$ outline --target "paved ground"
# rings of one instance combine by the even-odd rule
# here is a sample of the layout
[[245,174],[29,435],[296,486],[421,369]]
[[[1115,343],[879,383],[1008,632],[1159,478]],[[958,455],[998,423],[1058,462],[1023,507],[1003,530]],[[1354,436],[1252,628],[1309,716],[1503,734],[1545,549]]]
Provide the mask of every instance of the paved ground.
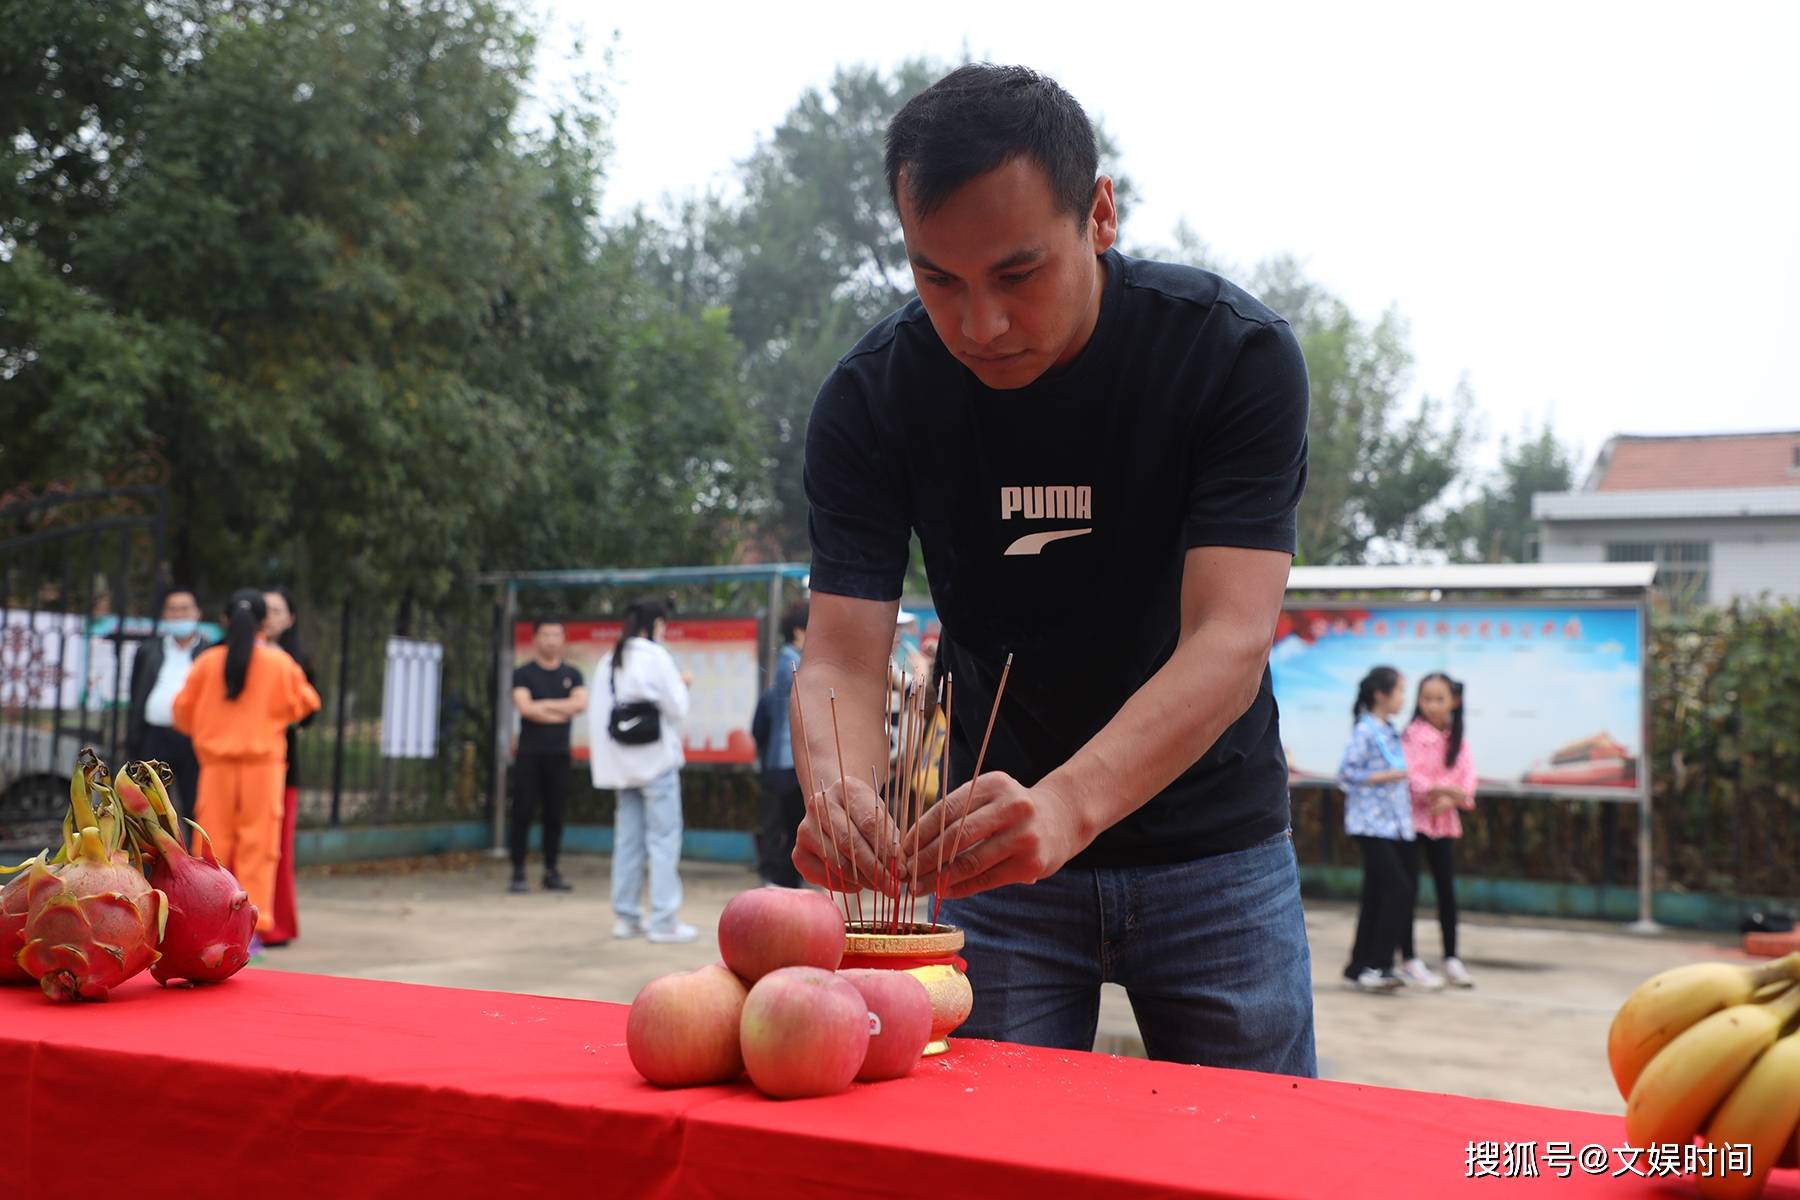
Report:
[[[1352,934],[1354,911],[1346,905],[1318,902],[1308,905],[1307,922],[1313,950],[1317,1034],[1322,1074],[1337,1079],[1605,1112],[1622,1112],[1604,1057],[1604,1038],[1612,1013],[1636,982],[1665,967],[1705,957],[1740,958],[1731,939],[1691,935],[1642,938],[1606,925],[1468,916],[1463,929],[1464,956],[1479,984],[1471,991],[1374,997],[1345,991],[1339,974]],[[611,941],[607,857],[576,857],[564,865],[574,893],[504,895],[505,866],[480,855],[448,860],[301,871],[300,892],[304,937],[266,957],[264,967],[430,984],[626,1002],[652,977],[716,960],[716,920],[727,899],[756,880],[747,870],[714,864],[684,865],[688,896],[683,917],[703,930],[693,946]],[[1109,986],[1104,997],[1098,1050],[1141,1054],[1125,993]],[[1436,922],[1419,922],[1420,948],[1437,949]]]

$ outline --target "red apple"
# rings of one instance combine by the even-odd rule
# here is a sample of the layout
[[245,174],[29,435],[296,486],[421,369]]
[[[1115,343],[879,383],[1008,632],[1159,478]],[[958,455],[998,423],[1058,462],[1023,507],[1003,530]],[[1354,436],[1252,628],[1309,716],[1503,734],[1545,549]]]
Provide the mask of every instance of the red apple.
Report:
[[805,966],[773,969],[751,988],[741,1018],[741,1044],[744,1064],[754,1085],[768,1096],[782,1099],[830,1095],[844,1090],[853,1082],[866,1056],[869,1042],[869,1010],[857,987],[828,970]]
[[848,969],[837,973],[859,990],[869,1010],[870,1037],[867,1053],[855,1079],[865,1081],[896,1079],[908,1075],[920,1059],[932,1031],[933,1011],[928,991],[918,979],[901,971],[873,969]]
[[739,1040],[739,1027],[748,992],[742,981],[722,964],[714,963],[693,971],[662,976],[643,986],[631,1005],[626,1028],[626,1045],[632,1064],[649,1082],[667,1087],[693,1086],[725,1082],[739,1076],[744,1066]]
[[845,943],[845,925],[840,911],[825,895],[811,890],[768,886],[740,893],[728,902],[718,923],[718,940],[724,962],[751,986],[770,972],[787,966],[806,966],[835,971],[842,957]]

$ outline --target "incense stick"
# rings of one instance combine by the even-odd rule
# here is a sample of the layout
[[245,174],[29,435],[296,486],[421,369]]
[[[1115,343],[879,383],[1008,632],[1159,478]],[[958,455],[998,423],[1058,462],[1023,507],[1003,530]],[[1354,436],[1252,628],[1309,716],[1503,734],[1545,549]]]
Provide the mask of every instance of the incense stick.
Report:
[[[912,743],[918,732],[912,710],[913,681],[902,673],[901,731],[898,752],[895,756],[895,776],[893,789],[888,799],[887,807],[890,819],[897,827],[898,821],[893,812],[896,802],[903,802],[910,768]],[[890,904],[890,928],[898,925],[898,904]],[[891,861],[887,864],[891,875],[898,875]],[[895,902],[899,900],[902,889],[896,888]],[[894,848],[896,858],[898,850],[897,843]]]
[[[853,874],[856,869],[854,859],[854,840],[855,828],[849,812],[847,778],[845,771],[835,698],[835,689],[828,689],[828,693],[834,737],[840,775],[840,790],[846,813],[847,836],[852,842],[853,857],[851,867]],[[856,909],[858,922],[863,919],[860,880],[856,880],[858,887],[856,894]],[[835,852],[842,863],[842,851],[836,841],[836,827],[834,819],[832,825]]]
[[[880,875],[883,864],[880,850],[876,848],[882,840],[882,832],[878,827],[871,848],[875,852],[876,866],[876,876],[871,882],[872,897],[874,904],[873,931],[879,932],[885,928],[884,919],[884,895],[880,885]],[[871,763],[871,781],[874,786],[877,778],[877,768]],[[881,794],[877,788],[878,800]]]
[[[932,719],[927,721],[927,756],[923,769],[928,774],[933,764],[931,759],[938,758],[937,748],[930,745],[931,732],[936,728],[936,715],[944,710],[945,698],[945,681],[940,678],[937,684],[935,702],[932,709]],[[918,899],[918,851],[920,847],[915,846],[910,889],[911,897],[907,916],[909,928],[917,923]],[[909,822],[909,827],[916,826],[923,815],[925,806],[929,798],[930,788],[922,786],[915,800],[914,811]],[[945,773],[940,769],[938,780],[938,789],[941,796]],[[945,750],[947,753],[948,727],[946,722]]]
[[[929,683],[920,689],[919,705],[922,732],[912,778],[907,824],[910,829],[917,823],[925,794],[930,765],[935,756],[931,741],[933,725],[931,714],[935,711],[931,702]],[[908,893],[909,899],[905,916],[909,932],[916,921],[917,880],[915,855],[914,875],[909,881]]]
[[[904,841],[904,831],[909,820],[917,787],[918,765],[922,758],[926,733],[918,703],[923,690],[915,679],[912,701],[914,708],[915,735],[914,744],[910,749],[908,769],[900,800],[900,815],[896,824],[902,846]],[[911,894],[906,885],[906,875],[901,869],[900,876],[902,902],[896,917],[897,928],[910,932],[907,914]],[[896,854],[897,867],[903,865],[898,848]]]
[[881,901],[878,919],[884,932],[891,930],[891,898],[886,895],[885,886],[890,866],[887,853],[888,830],[894,796],[898,790],[905,763],[906,746],[909,733],[906,705],[907,680],[903,671],[900,677],[901,692],[895,716],[895,741],[890,747],[889,761],[884,772],[884,790],[881,796],[882,821],[877,831],[879,848],[877,857],[881,870],[883,889],[879,894]]
[[[807,781],[809,785],[817,783],[817,776],[812,757],[804,720],[804,706],[800,699],[800,691],[796,673],[790,697],[791,716],[799,733],[806,762]],[[847,894],[838,895],[838,890],[832,886],[832,864],[828,859],[825,863],[826,885],[827,892],[842,902],[846,923],[849,919],[849,902]],[[803,808],[812,816],[813,806],[808,790],[802,789]],[[826,811],[822,789],[819,793],[818,813],[822,824]],[[832,830],[835,844],[835,825]]]
[[[963,810],[965,817],[972,811],[976,788],[1009,674],[1014,656],[1009,652],[1005,661],[984,735],[977,757],[970,783],[970,794]],[[953,867],[960,848],[962,828],[959,824],[957,831],[957,839],[952,845],[950,863]]]
[[[947,824],[943,819],[943,809],[950,793],[948,769],[950,735],[952,728],[954,689],[954,675],[946,675],[946,733],[940,777],[938,804],[940,820],[940,833],[937,839],[937,874],[942,872],[944,843],[947,833]],[[938,905],[937,893],[938,887],[934,884],[931,913],[933,931],[937,931]]]

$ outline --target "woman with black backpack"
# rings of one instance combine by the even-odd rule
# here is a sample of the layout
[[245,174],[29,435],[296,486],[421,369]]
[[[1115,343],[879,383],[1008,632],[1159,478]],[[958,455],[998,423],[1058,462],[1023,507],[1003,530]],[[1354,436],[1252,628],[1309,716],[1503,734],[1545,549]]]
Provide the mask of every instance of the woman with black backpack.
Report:
[[[689,676],[682,672],[661,642],[666,629],[669,607],[659,600],[639,600],[627,608],[619,642],[598,665],[589,710],[591,776],[595,787],[616,791],[612,884],[615,938],[644,937],[654,943],[692,942],[699,931],[679,920],[682,887],[678,869],[682,832],[680,770],[685,761],[680,727],[689,712]],[[647,866],[651,916],[646,923],[641,904]]]

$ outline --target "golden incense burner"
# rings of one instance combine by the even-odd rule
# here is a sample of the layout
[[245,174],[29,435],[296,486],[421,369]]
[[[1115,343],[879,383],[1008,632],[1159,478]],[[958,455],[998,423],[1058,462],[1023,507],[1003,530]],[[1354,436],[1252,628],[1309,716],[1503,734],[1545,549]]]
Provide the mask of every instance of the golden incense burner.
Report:
[[930,997],[933,1016],[931,1039],[924,1051],[925,1056],[941,1055],[949,1049],[948,1035],[966,1020],[972,1008],[973,995],[959,951],[964,947],[964,932],[954,927],[921,923],[895,926],[884,922],[877,930],[873,922],[852,922],[847,929],[845,951],[841,968],[903,969],[921,981]]

